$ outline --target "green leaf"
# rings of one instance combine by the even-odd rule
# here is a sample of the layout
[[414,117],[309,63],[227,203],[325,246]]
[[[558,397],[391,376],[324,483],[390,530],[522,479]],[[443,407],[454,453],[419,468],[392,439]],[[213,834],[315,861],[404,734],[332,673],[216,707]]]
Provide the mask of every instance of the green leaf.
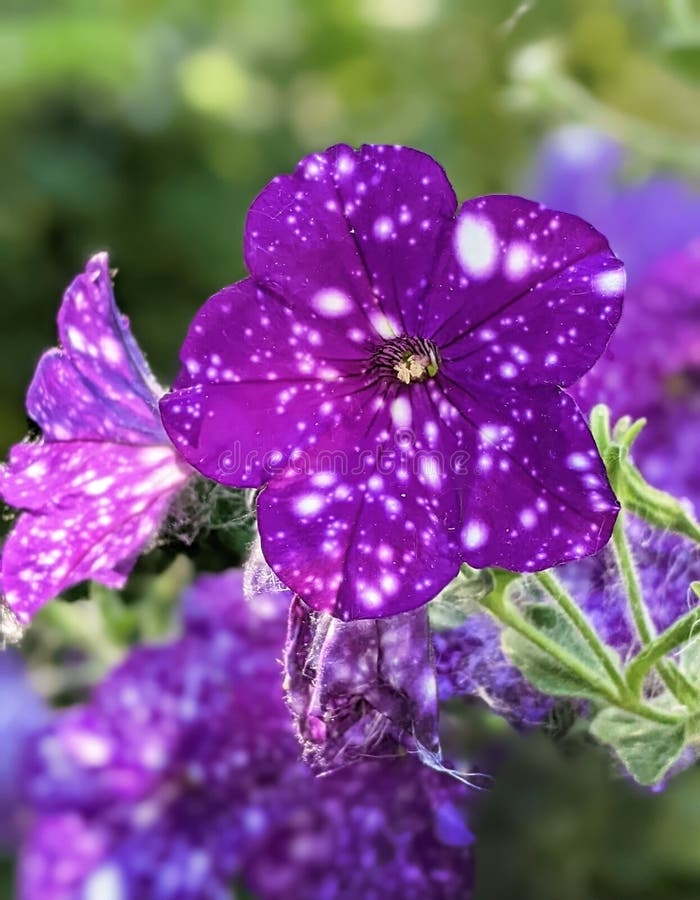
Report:
[[[557,696],[585,697],[600,700],[600,695],[592,686],[590,681],[564,666],[562,662],[533,644],[530,640],[511,628],[507,628],[502,635],[502,646],[505,653],[533,685],[543,692]],[[570,620],[554,606],[543,603],[532,605],[523,610],[524,617],[543,636],[557,645],[565,656],[571,657],[600,681],[604,681],[614,689],[604,668]]]
[[595,738],[611,747],[634,779],[643,785],[653,785],[661,779],[679,757],[683,750],[686,740],[685,723],[665,724],[654,722],[630,712],[610,707],[605,709],[596,716],[591,724],[591,732]]

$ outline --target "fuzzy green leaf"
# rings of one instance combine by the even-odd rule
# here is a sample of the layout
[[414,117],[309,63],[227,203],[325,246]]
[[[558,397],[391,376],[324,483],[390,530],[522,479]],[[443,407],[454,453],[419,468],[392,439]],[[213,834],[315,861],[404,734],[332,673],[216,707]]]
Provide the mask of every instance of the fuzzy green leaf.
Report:
[[600,741],[611,747],[634,779],[643,785],[653,785],[663,777],[683,751],[686,739],[685,723],[665,724],[654,722],[630,712],[613,708],[606,708],[595,717],[591,724],[591,733]]

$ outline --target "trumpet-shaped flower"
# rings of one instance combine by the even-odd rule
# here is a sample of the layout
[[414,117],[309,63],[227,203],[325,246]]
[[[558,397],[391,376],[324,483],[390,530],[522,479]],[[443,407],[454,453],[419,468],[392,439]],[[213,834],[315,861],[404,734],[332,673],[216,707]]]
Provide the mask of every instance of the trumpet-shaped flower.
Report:
[[276,574],[312,607],[346,619],[385,616],[420,606],[438,593],[465,560],[478,569],[492,564],[519,571],[537,570],[596,552],[608,539],[618,510],[588,428],[572,399],[562,389],[580,378],[601,354],[620,315],[625,272],[603,236],[582,220],[515,196],[489,196],[467,201],[460,207],[442,168],[427,155],[408,148],[370,145],[357,151],[342,145],[304,159],[293,175],[275,178],[255,200],[246,223],[245,254],[250,277],[213,295],[196,316],[181,352],[183,367],[172,392],[160,401],[165,428],[188,461],[208,477],[229,485],[265,487],[257,502],[263,553]]

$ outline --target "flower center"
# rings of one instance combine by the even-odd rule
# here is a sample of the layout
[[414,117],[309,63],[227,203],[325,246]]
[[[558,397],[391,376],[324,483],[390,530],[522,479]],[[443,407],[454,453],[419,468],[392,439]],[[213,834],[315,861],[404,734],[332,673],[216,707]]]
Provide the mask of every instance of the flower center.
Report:
[[437,348],[432,341],[416,337],[401,336],[384,342],[374,350],[371,360],[371,369],[378,374],[394,378],[405,384],[424,381],[435,376],[438,371],[440,360]]

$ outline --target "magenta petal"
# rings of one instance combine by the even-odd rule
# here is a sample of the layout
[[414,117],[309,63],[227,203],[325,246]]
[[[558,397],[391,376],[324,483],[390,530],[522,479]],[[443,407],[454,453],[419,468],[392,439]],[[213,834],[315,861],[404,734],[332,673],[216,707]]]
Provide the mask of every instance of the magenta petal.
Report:
[[163,439],[157,415],[157,398],[162,392],[130,332],[127,319],[118,312],[114,299],[107,254],[101,253],[89,260],[84,273],[77,276],[65,292],[58,317],[59,333],[62,349],[48,351],[40,362],[27,395],[27,411],[43,430],[45,437],[60,440],[83,437],[132,440],[140,434]]
[[372,756],[398,755],[401,746],[409,750],[427,749],[432,754],[439,753],[437,691],[430,631],[426,608],[375,621],[340,622],[327,614],[313,612],[298,598],[294,598],[290,610],[288,641],[285,653],[285,684],[307,763],[317,772],[327,772]]
[[42,441],[13,446],[8,463],[0,467],[0,496],[7,503],[23,511],[5,543],[2,554],[2,581],[6,604],[21,623],[27,623],[37,608],[66,588],[90,577],[112,587],[122,586],[139,553],[154,537],[172,499],[191,475],[164,434],[156,403],[161,392],[114,301],[106,253],[89,260],[85,272],[75,279],[65,293],[58,318],[62,349],[49,350],[41,358],[27,396],[27,411],[43,430]]
[[317,432],[335,425],[367,383],[359,347],[335,327],[324,325],[313,311],[292,309],[247,279],[215,294],[197,314],[181,351],[183,368],[173,390],[161,400],[162,418],[170,436],[188,461],[204,474],[220,482],[237,486],[258,486],[283,468],[292,453],[303,449]]
[[[391,329],[397,334],[416,328],[421,298],[425,295],[456,207],[456,198],[443,170],[430,156],[410,148],[389,146],[363,146],[358,150],[341,144],[302,160],[293,175],[276,177],[260,194],[250,209],[246,227],[245,255],[249,271],[255,279],[281,293],[289,301],[323,310],[326,305],[329,318],[365,329],[370,322],[382,337]],[[324,292],[335,292],[336,304],[324,304]]]
[[578,217],[550,210],[524,198],[496,195],[467,201],[461,208],[437,279],[444,290],[431,293],[432,303],[426,319],[426,331],[440,347],[442,357],[461,370],[474,383],[558,384],[565,387],[581,377],[601,355],[621,314],[625,280],[624,269],[601,234]]
[[7,603],[21,622],[26,623],[41,605],[74,583],[91,578],[113,587],[121,587],[140,552],[155,534],[175,491],[182,487],[188,475],[167,446],[135,446],[89,442],[69,442],[64,444],[19,445],[12,450],[9,464],[1,469],[0,491],[6,502],[29,511],[21,515],[4,545],[2,557],[3,586]]

